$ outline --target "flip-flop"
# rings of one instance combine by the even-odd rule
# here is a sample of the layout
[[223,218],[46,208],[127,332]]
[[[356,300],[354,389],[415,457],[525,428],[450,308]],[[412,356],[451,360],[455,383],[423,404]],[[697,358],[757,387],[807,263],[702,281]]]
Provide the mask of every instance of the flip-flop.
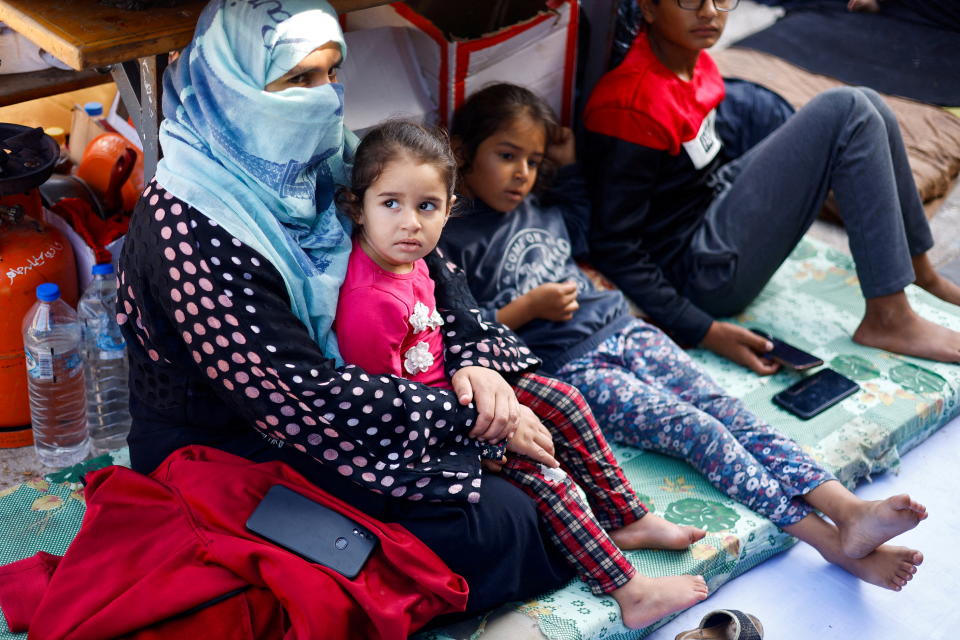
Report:
[[763,628],[760,622],[755,616],[731,609],[732,610],[718,610],[708,613],[702,620],[698,628],[682,632],[676,636],[675,640],[763,640]]

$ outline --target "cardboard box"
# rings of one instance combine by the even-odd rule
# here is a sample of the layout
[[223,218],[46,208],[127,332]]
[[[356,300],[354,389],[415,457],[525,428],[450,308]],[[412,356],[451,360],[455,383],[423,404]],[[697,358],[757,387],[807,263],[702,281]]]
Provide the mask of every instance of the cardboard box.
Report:
[[0,21],[0,75],[30,72],[49,68],[70,69],[70,67],[57,59]]
[[87,146],[93,139],[108,131],[96,119],[87,114],[82,105],[73,106],[68,148],[70,157],[75,165],[79,165]]
[[[552,0],[546,10],[543,0],[516,0],[510,5],[514,11],[530,9],[533,17],[475,38],[456,36],[455,30],[465,29],[469,20],[463,18],[459,3],[440,3],[421,0],[418,4],[424,14],[401,2],[347,14],[345,20],[346,30],[353,31],[385,27],[403,27],[419,31],[423,35],[409,38],[432,101],[437,104],[439,122],[448,126],[454,110],[473,92],[493,82],[510,82],[529,88],[547,101],[565,125],[571,122],[576,62],[579,5],[577,0]],[[487,13],[494,18],[502,3],[488,3]]]
[[423,77],[420,73],[417,59],[411,38],[424,37],[418,30],[399,27],[381,27],[345,33],[348,55],[339,74],[345,93],[344,123],[347,127],[360,137],[371,127],[389,118],[400,117],[430,124],[436,123],[437,104],[431,99]]

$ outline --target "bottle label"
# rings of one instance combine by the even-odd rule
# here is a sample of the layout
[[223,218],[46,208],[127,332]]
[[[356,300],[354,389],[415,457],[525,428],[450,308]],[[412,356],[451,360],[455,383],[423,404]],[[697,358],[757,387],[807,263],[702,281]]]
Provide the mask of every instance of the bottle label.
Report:
[[100,360],[113,360],[123,358],[125,351],[125,342],[118,330],[116,333],[105,332],[97,335],[97,348]]
[[52,353],[34,352],[30,350],[25,350],[26,363],[27,373],[29,377],[37,380],[53,380],[53,358]]
[[82,358],[78,351],[74,350],[63,354],[56,354],[53,349],[40,351],[36,350],[25,349],[27,375],[32,379],[46,381],[57,381],[57,373],[55,367],[57,363],[61,363],[62,369],[62,377],[69,379],[79,374],[82,369]]

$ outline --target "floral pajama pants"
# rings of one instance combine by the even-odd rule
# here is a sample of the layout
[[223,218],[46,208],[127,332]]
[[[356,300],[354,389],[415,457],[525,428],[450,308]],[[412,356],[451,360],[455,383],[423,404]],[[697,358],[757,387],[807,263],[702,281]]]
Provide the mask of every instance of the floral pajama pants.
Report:
[[593,351],[564,365],[555,376],[581,390],[606,434],[614,442],[642,448],[685,460],[721,491],[782,527],[793,525],[813,511],[801,497],[833,476],[816,463],[796,442],[777,432],[750,412],[741,401],[725,393],[689,356],[659,329],[637,319],[621,331],[608,338]]
[[[605,531],[621,528],[643,517],[647,511],[624,476],[584,398],[575,388],[561,381],[526,373],[515,382],[514,391],[520,403],[530,408],[553,435],[556,457],[563,472],[546,468],[525,456],[511,455],[500,473],[533,499],[548,536],[595,595],[607,594],[624,585],[635,575],[636,571]],[[584,490],[590,509],[583,501],[574,482]]]

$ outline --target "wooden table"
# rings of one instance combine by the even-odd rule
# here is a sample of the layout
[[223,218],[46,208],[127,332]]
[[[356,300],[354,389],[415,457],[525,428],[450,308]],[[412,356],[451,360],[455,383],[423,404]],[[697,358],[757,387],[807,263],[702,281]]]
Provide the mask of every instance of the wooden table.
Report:
[[109,73],[93,70],[75,71],[50,68],[39,71],[0,75],[0,107],[11,105],[59,93],[67,92],[107,83],[113,81]]
[[[124,102],[140,135],[144,148],[144,171],[146,181],[152,177],[159,157],[157,134],[159,119],[160,77],[165,66],[167,53],[182,48],[191,40],[197,20],[207,0],[191,0],[175,7],[135,11],[125,10],[103,5],[97,0],[0,0],[0,20],[13,29],[79,72],[98,67],[109,67]],[[333,0],[332,4],[340,13],[386,4],[388,0]]]
[[189,42],[200,13],[206,4],[206,0],[194,0],[173,8],[132,11],[102,5],[98,0],[0,0],[0,19],[10,27],[77,71],[94,67],[105,66],[149,55],[155,55],[181,48]]

